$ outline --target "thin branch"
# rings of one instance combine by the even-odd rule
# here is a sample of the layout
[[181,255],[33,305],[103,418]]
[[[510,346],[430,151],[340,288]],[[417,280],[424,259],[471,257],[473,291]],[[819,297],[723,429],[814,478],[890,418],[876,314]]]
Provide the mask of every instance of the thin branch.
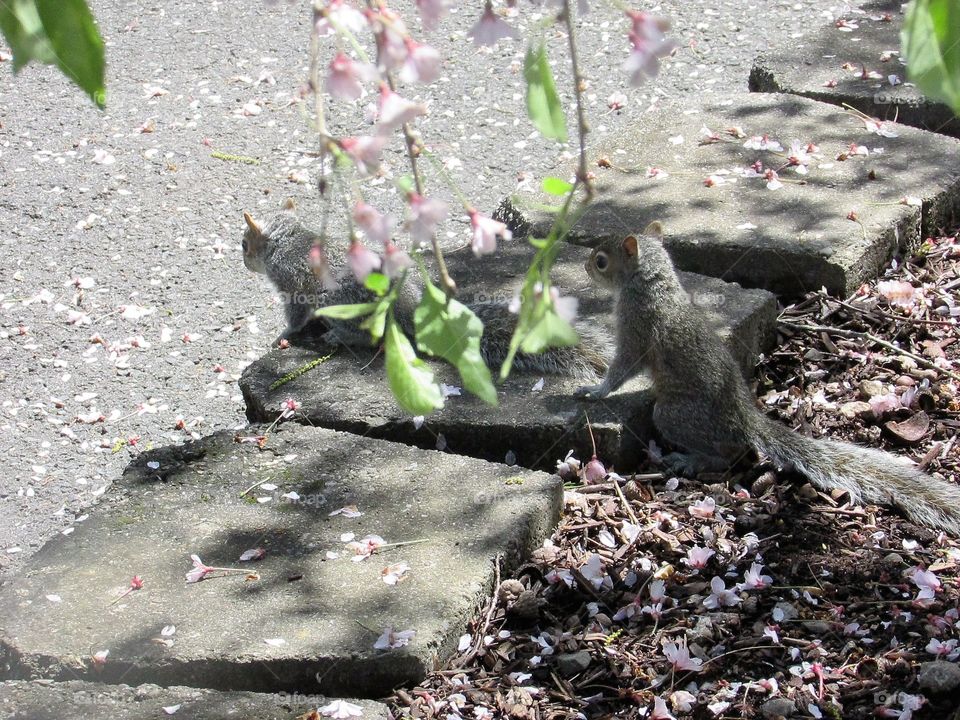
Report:
[[593,198],[593,188],[590,182],[587,168],[586,137],[589,131],[582,99],[582,90],[583,78],[580,74],[572,14],[569,0],[563,0],[563,6],[560,17],[566,26],[577,113],[577,129],[579,144],[579,163],[577,173],[577,178],[584,185],[587,201]]

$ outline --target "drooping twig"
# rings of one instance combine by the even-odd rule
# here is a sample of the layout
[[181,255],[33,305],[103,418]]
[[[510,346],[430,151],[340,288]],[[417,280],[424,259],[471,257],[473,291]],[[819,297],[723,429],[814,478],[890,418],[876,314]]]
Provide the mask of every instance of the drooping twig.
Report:
[[583,78],[580,74],[572,14],[569,0],[564,0],[560,18],[566,26],[567,30],[568,44],[577,114],[577,127],[579,146],[579,160],[577,174],[577,180],[583,184],[585,192],[585,202],[593,198],[593,188],[589,178],[587,167],[586,139],[589,129],[586,119],[586,115],[582,100],[582,90]]

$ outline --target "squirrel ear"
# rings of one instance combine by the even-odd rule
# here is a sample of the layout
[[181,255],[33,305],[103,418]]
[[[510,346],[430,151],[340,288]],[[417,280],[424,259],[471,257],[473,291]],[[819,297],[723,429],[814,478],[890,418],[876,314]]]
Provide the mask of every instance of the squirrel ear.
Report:
[[260,227],[248,212],[244,212],[243,215],[245,221],[251,231],[258,235],[262,234],[262,231]]
[[638,242],[635,236],[631,235],[626,237],[622,242],[622,247],[627,256],[633,257],[638,255]]
[[281,207],[282,211],[294,211],[296,208],[293,198],[287,198],[283,203]]
[[651,236],[662,239],[664,233],[663,231],[663,227],[660,221],[653,221],[643,230],[643,235]]

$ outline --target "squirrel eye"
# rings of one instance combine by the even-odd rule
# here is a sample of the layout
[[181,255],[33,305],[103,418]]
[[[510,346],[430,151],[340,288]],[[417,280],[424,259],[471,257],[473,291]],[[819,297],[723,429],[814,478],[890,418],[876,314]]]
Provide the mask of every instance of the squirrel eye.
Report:
[[598,252],[595,257],[595,264],[598,270],[603,271],[608,267],[609,261],[607,254],[604,252]]

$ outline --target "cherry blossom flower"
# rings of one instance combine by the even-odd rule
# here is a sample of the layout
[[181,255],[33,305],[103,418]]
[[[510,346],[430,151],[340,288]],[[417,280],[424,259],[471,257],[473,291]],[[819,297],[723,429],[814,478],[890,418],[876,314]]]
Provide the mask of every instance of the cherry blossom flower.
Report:
[[687,641],[685,637],[680,637],[676,642],[672,642],[664,640],[662,650],[664,655],[671,664],[675,671],[689,670],[699,672],[702,666],[703,661],[697,658],[691,658],[687,645]]
[[579,306],[579,302],[578,298],[571,296],[561,296],[559,289],[555,286],[550,286],[550,297],[555,311],[559,317],[568,323],[572,323],[577,316]]
[[288,398],[281,403],[281,419],[290,419],[300,407],[300,403],[291,398]]
[[442,201],[424,197],[416,193],[411,193],[408,198],[410,212],[410,216],[407,222],[407,228],[416,247],[420,247],[425,244],[430,243],[436,231],[437,224],[446,218],[448,210],[447,204]]
[[665,584],[663,580],[657,579],[651,582],[648,588],[648,593],[652,602],[658,603],[663,601],[666,597],[665,588]]
[[607,99],[607,104],[608,108],[614,111],[618,111],[624,108],[628,101],[628,97],[623,93],[618,91],[611,94]]
[[793,166],[798,174],[805,175],[808,171],[807,166],[811,160],[809,146],[798,140],[794,140],[791,144],[787,159],[788,165]]
[[517,31],[498,16],[493,9],[492,2],[487,0],[484,11],[481,17],[466,34],[473,38],[474,44],[478,46],[493,46],[501,39],[518,37]]
[[743,147],[748,149],[763,150],[768,150],[776,152],[782,152],[784,147],[776,140],[765,134],[749,138],[743,143]]
[[368,535],[357,541],[347,542],[346,547],[355,553],[355,557],[351,558],[355,562],[362,561],[371,555],[380,547],[386,544],[386,541],[381,537],[377,535]]
[[687,507],[691,516],[703,519],[708,519],[714,516],[716,506],[716,502],[713,497],[708,496],[703,499],[696,502]]
[[406,573],[410,570],[410,566],[405,561],[387,566],[381,572],[381,578],[386,585],[395,586],[405,578]]
[[405,39],[407,55],[399,74],[402,81],[410,83],[419,82],[424,84],[432,82],[439,76],[441,59],[438,51],[432,47],[419,43],[408,37]]
[[317,33],[321,38],[336,33],[335,25],[355,33],[359,33],[367,26],[365,15],[344,0],[330,0],[327,7],[323,9],[316,21],[315,28]]
[[206,566],[199,557],[198,555],[194,554],[190,556],[194,566],[194,569],[186,574],[185,578],[187,583],[195,583],[204,579],[210,572],[214,571],[214,568],[210,566]]
[[869,132],[874,133],[883,137],[896,138],[899,134],[893,126],[893,123],[888,121],[882,121],[872,118],[864,116],[859,118],[864,124],[865,129]]
[[939,579],[933,572],[916,567],[909,572],[909,577],[920,590],[915,600],[922,600],[933,599],[937,593],[942,589],[942,585]]
[[375,253],[354,238],[349,248],[347,255],[347,262],[357,281],[362,284],[370,273],[380,269],[381,265],[381,258]]
[[650,720],[676,720],[675,716],[671,714],[665,702],[661,697],[658,696],[654,698],[654,707],[649,716]]
[[595,553],[590,553],[586,561],[579,569],[582,576],[597,590],[609,578],[603,568],[601,557]]
[[631,602],[617,610],[612,619],[615,621],[628,620],[633,618],[641,608],[641,598],[638,594]]
[[661,179],[665,179],[669,177],[669,173],[661,168],[655,167],[648,167],[646,173],[646,177],[659,180]]
[[402,647],[408,645],[410,641],[416,634],[416,630],[397,631],[390,627],[385,627],[383,632],[374,645],[375,649],[390,649]]
[[716,609],[724,606],[729,607],[735,606],[741,604],[741,599],[734,590],[726,588],[722,578],[714,576],[711,581],[711,587],[712,593],[702,601],[705,608],[712,609]]
[[363,231],[367,237],[373,242],[382,244],[386,246],[391,240],[395,221],[392,216],[382,214],[373,207],[359,200],[354,207],[352,212],[353,220]]
[[583,467],[583,479],[586,484],[596,484],[602,482],[606,476],[607,472],[603,464],[594,455],[589,462]]
[[446,0],[415,0],[424,30],[431,31],[435,29],[448,10]]
[[927,652],[939,657],[942,657],[950,661],[957,659],[960,654],[960,650],[957,650],[958,640],[954,638],[944,642],[932,637],[925,648]]
[[877,285],[877,291],[892,305],[908,308],[913,306],[916,301],[916,288],[909,282],[894,280],[881,281]]
[[337,288],[338,284],[332,273],[329,262],[323,247],[320,243],[315,243],[310,249],[307,259],[308,266],[315,277],[319,279],[324,290],[333,290]]
[[381,153],[388,140],[386,136],[379,135],[375,136],[347,137],[340,139],[339,145],[353,163],[358,172],[362,175],[372,175],[379,170]]
[[778,173],[774,169],[769,169],[765,171],[763,176],[766,181],[766,187],[770,190],[776,190],[782,188],[783,184],[779,179]]
[[317,707],[317,712],[320,716],[332,718],[335,720],[348,720],[351,718],[363,718],[363,707],[348,702],[344,700],[335,700],[330,703],[322,707]]
[[410,267],[414,264],[409,254],[402,250],[395,244],[391,241],[388,241],[385,246],[384,256],[382,265],[384,274],[390,278],[396,278],[406,269]]
[[731,180],[718,173],[715,173],[708,176],[702,183],[707,187],[713,187],[730,183]]
[[409,122],[418,117],[426,114],[427,108],[422,104],[409,101],[390,89],[384,83],[381,87],[379,110],[378,135],[388,135],[402,125]]
[[922,695],[912,695],[902,692],[896,694],[895,702],[901,705],[901,709],[885,706],[877,707],[876,714],[881,717],[894,718],[897,720],[912,720],[914,711],[919,710],[924,704],[926,700]]
[[97,652],[92,655],[92,660],[95,667],[101,667],[105,665],[110,651],[109,649],[105,649]]
[[693,569],[701,569],[705,568],[708,561],[716,552],[711,549],[698,546],[695,546],[688,549],[687,553],[687,557],[683,559],[683,562]]
[[710,129],[704,125],[700,130],[700,144],[712,144],[720,141],[721,137],[719,133]]
[[768,587],[772,582],[772,578],[767,575],[762,575],[763,565],[756,563],[752,563],[750,569],[744,572],[744,582],[736,586],[741,590],[752,589],[762,589]]
[[656,622],[662,617],[663,609],[663,604],[659,602],[651,605],[644,605],[641,610],[642,613],[651,616]]
[[476,256],[492,253],[496,250],[496,239],[499,235],[505,242],[512,238],[512,234],[505,224],[480,213],[472,208],[467,211],[470,219],[472,236],[471,246]]
[[623,69],[629,76],[630,85],[637,86],[657,76],[659,69],[659,59],[670,55],[676,47],[676,42],[666,38],[665,33],[669,28],[669,22],[665,19],[645,13],[630,10],[626,13],[633,23],[629,36],[632,47],[630,54],[623,65]]
[[385,6],[381,5],[378,11],[368,11],[368,17],[376,21],[375,37],[376,41],[378,66],[383,71],[395,70],[402,66],[407,57],[408,51],[405,39],[409,34],[401,17]]
[[376,70],[372,66],[355,61],[341,51],[331,60],[325,82],[326,91],[334,97],[351,101],[358,99],[363,95],[363,82],[374,80],[377,76]]
[[696,696],[689,692],[684,690],[678,690],[670,694],[670,702],[674,710],[679,712],[688,713],[692,711],[696,702]]
[[571,482],[577,479],[581,468],[581,464],[579,460],[573,456],[574,450],[570,450],[562,461],[557,460],[557,473],[564,482]]

